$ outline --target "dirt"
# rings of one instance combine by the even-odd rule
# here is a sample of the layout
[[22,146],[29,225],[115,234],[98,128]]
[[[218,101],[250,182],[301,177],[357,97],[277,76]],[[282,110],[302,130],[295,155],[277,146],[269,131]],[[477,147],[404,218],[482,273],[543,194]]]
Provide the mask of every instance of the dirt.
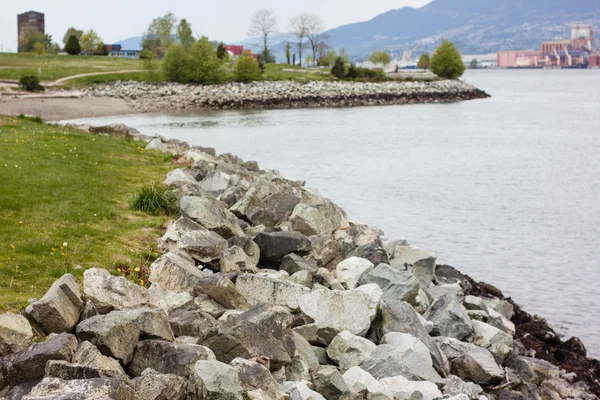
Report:
[[577,374],[578,379],[588,384],[591,392],[600,398],[600,360],[587,357],[587,351],[580,339],[573,337],[564,342],[543,318],[526,312],[510,298],[505,297],[501,291],[492,285],[482,282],[477,282],[468,276],[460,273],[452,267],[444,265],[436,268],[443,276],[447,276],[461,280],[466,295],[471,295],[481,297],[493,297],[508,301],[514,306],[514,315],[511,321],[515,324],[516,330],[515,339],[520,341],[526,349],[535,352],[535,358],[545,360],[569,372]]

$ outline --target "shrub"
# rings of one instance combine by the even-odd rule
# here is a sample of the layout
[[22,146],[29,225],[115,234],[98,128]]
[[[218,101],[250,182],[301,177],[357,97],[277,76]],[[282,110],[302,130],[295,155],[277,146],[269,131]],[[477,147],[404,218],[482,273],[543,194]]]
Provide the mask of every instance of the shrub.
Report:
[[20,120],[24,120],[37,123],[44,123],[43,119],[39,116],[27,116],[23,114],[20,114],[17,118]]
[[154,59],[154,53],[149,49],[145,49],[141,51],[140,55],[140,59],[144,60],[153,59]]
[[466,69],[460,54],[454,45],[454,44],[448,41],[444,40],[442,44],[437,48],[435,53],[431,59],[429,69],[441,78],[450,79],[457,79],[462,76]]
[[384,66],[390,63],[391,61],[391,57],[389,53],[381,51],[375,51],[370,55],[369,60],[370,61],[375,65],[380,64]]
[[135,195],[131,202],[131,208],[140,211],[156,216],[159,215],[177,215],[179,212],[179,199],[176,193],[163,186],[152,185],[144,187]]
[[226,48],[224,43],[219,43],[219,44],[216,51],[217,53],[217,57],[222,60],[224,59],[228,59],[229,54]]
[[189,71],[188,64],[189,64],[187,55],[183,45],[179,44],[173,43],[168,48],[164,57],[163,68],[165,76],[168,80],[181,83],[185,83],[189,81]]
[[352,79],[356,79],[358,78],[358,74],[357,69],[354,65],[355,64],[351,64],[349,67],[347,75],[347,78]]
[[24,89],[28,91],[42,91],[46,89],[41,85],[39,77],[36,75],[25,75],[20,78],[19,82],[19,86]]
[[79,40],[76,35],[71,35],[68,40],[65,46],[65,51],[70,55],[79,55],[81,52],[81,46]]
[[205,84],[212,84],[221,82],[224,78],[224,74],[222,70],[222,61],[217,56],[216,50],[211,42],[205,37],[203,37],[191,45],[188,50],[188,60],[186,63],[186,68],[190,73],[189,78],[190,82]]
[[262,72],[260,67],[257,61],[251,56],[247,54],[241,54],[238,59],[234,68],[234,79],[239,82],[249,82],[259,80],[261,79]]
[[108,56],[109,54],[109,52],[107,47],[103,42],[99,42],[96,47],[93,51],[93,55],[98,56]]
[[335,77],[339,79],[343,79],[345,76],[345,68],[344,61],[342,57],[337,57],[331,70],[331,72]]

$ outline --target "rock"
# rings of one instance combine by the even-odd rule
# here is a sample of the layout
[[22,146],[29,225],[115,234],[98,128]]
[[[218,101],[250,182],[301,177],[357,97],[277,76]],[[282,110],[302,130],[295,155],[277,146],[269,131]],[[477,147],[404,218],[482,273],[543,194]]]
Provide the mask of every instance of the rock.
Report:
[[101,315],[90,318],[82,322],[77,326],[76,331],[78,339],[82,341],[88,341],[97,347],[103,354],[117,359],[124,364],[128,364],[133,355],[133,352],[140,336],[140,329],[128,316],[114,313],[106,315]]
[[308,236],[317,235],[331,235],[333,228],[331,221],[324,217],[318,209],[304,204],[296,205],[290,218],[290,221],[294,230],[298,231]]
[[289,381],[299,382],[304,381],[310,382],[311,378],[310,376],[308,363],[304,359],[301,355],[294,355],[291,360],[290,364],[285,367],[286,380]]
[[383,291],[375,284],[368,284],[359,286],[356,290],[364,293],[368,300],[369,317],[371,321],[374,321],[378,314],[382,301]]
[[168,320],[174,335],[177,337],[184,336],[190,336],[195,337],[201,340],[210,335],[217,330],[217,321],[210,314],[195,310],[191,310],[179,309],[170,314]]
[[384,264],[388,264],[389,262],[388,254],[385,251],[382,245],[380,239],[372,242],[362,245],[356,248],[351,254],[353,256],[360,257],[366,259],[370,261],[375,265]]
[[197,174],[194,173],[194,171],[188,168],[178,168],[168,173],[165,181],[163,182],[165,186],[169,187],[173,187],[180,188],[187,184],[197,184]]
[[462,342],[458,340],[453,338],[441,337],[434,337],[433,340],[438,346],[448,359],[451,361],[455,359],[468,353],[476,347],[475,344]]
[[374,265],[368,260],[357,257],[351,257],[339,263],[336,268],[337,279],[343,284],[346,289],[353,289],[357,287],[362,277],[373,269]]
[[241,218],[245,217],[254,206],[260,204],[260,200],[257,195],[258,191],[255,187],[252,187],[235,203],[228,210],[238,217]]
[[79,288],[72,274],[66,274],[53,283],[42,299],[34,302],[25,310],[42,328],[47,333],[53,333],[70,332],[78,321],[83,307],[83,301],[82,301]]
[[309,272],[312,274],[316,273],[317,269],[317,263],[314,261],[306,260],[300,256],[294,253],[284,255],[279,269],[287,272],[292,275],[298,272],[305,271]]
[[326,365],[328,366],[319,366],[311,370],[311,376],[315,391],[321,394],[328,400],[337,400],[348,388],[340,373],[336,367]]
[[87,300],[84,306],[79,319],[80,322],[95,316],[99,315],[99,314],[94,304],[91,300]]
[[312,390],[303,382],[291,382],[287,381],[281,385],[282,389],[289,395],[289,400],[325,400],[325,398],[320,394]]
[[340,398],[349,400],[361,398],[366,399],[389,400],[393,399],[393,394],[382,384],[367,372],[358,367],[352,367],[341,376],[348,387],[348,391]]
[[265,208],[273,213],[275,218],[276,224],[281,222],[291,216],[295,208],[300,202],[300,197],[295,193],[288,191],[280,193],[275,193],[268,197],[265,201]]
[[539,385],[544,381],[559,378],[560,376],[560,369],[547,361],[529,357],[519,356],[510,365],[511,367],[516,369],[519,375],[524,382],[530,382]]
[[495,327],[512,336],[516,335],[516,329],[515,324],[506,318],[501,314],[493,309],[488,309],[488,316],[489,314],[488,323]]
[[294,328],[294,332],[298,333],[300,335],[312,345],[321,346],[328,346],[331,342],[338,334],[339,330],[330,327],[326,327],[320,326],[316,323],[312,323],[299,326]]
[[359,336],[354,335],[347,331],[342,331],[333,339],[327,349],[327,356],[337,363],[342,370],[346,370],[352,367],[360,365],[364,360],[368,359],[375,350],[377,346],[372,342]]
[[237,246],[233,246],[223,251],[220,258],[219,265],[220,272],[225,274],[239,272],[257,272],[257,262],[254,261],[252,257],[248,256],[243,249]]
[[306,258],[307,262],[314,263],[319,267],[324,267],[336,260],[341,259],[339,248],[339,243],[330,236],[324,236],[320,235],[311,237],[311,245],[312,249],[310,253]]
[[235,186],[239,180],[239,176],[235,175],[228,174],[222,171],[210,171],[207,175],[202,181],[200,185],[201,189],[205,191],[214,195],[218,195],[222,193],[231,186]]
[[474,329],[473,344],[474,344],[480,347],[486,348],[500,360],[503,361],[509,354],[513,347],[513,340],[510,335],[488,324],[479,321],[473,320],[472,325]]
[[273,366],[287,365],[291,362],[291,358],[295,353],[295,347],[292,329],[293,317],[285,308],[266,304],[262,304],[238,315],[232,315],[218,324],[218,332],[204,340],[203,344],[212,349],[219,361],[227,363],[238,357],[246,358],[259,357],[268,357]]
[[383,290],[383,300],[398,300],[405,301],[412,304],[415,300],[419,291],[419,281],[406,269],[401,269],[393,268],[386,264],[380,264],[364,275],[359,282],[362,284],[375,283]]
[[72,359],[73,363],[87,367],[94,370],[98,371],[101,377],[112,377],[124,379],[128,379],[127,375],[117,360],[103,355],[101,353],[96,347],[89,342],[83,340],[79,345]]
[[483,389],[479,385],[469,382],[465,382],[457,376],[452,375],[443,381],[443,394],[446,395],[455,396],[461,394],[467,395],[468,399],[473,400],[479,400],[481,395],[483,394]]
[[71,361],[77,347],[77,341],[74,335],[62,333],[50,337],[44,342],[32,345],[28,349],[11,354],[0,358],[0,391],[7,387],[11,388],[29,381],[41,379],[44,376],[46,363],[50,360],[60,360]]
[[135,392],[135,400],[184,400],[186,395],[186,380],[182,377],[172,374],[160,374],[152,370],[146,370],[141,376],[134,379],[133,384]]
[[504,372],[496,363],[492,354],[486,349],[477,347],[473,349],[468,353],[453,360],[451,365],[452,369],[452,373],[467,381],[473,382],[477,384],[484,385],[499,384],[504,378]]
[[491,309],[501,314],[505,318],[510,321],[514,314],[514,308],[512,304],[506,300],[502,300],[494,298],[485,298],[483,300],[489,310]]
[[200,345],[192,344],[177,344],[169,342],[157,340],[147,340],[139,342],[136,346],[132,360],[128,367],[130,373],[134,376],[141,376],[146,369],[150,368],[160,373],[166,374],[171,373],[179,376],[186,377],[193,373],[194,365],[201,360],[214,360],[215,356],[209,348]]
[[24,400],[35,400],[64,399],[83,400],[87,399],[110,400],[134,400],[135,395],[134,390],[128,383],[120,379],[114,378],[102,378],[71,380],[62,380],[58,378],[45,378],[39,384],[34,387],[29,395],[24,398]]
[[244,236],[243,232],[239,226],[233,222],[237,219],[234,215],[216,202],[206,197],[185,196],[180,200],[180,205],[183,216],[193,220],[207,229],[215,232],[226,239],[236,236]]
[[310,368],[319,366],[319,359],[315,352],[314,348],[310,344],[304,337],[297,332],[293,331],[293,338],[296,350],[295,355],[301,355],[306,361]]
[[204,312],[214,317],[214,318],[218,318],[222,316],[227,310],[227,309],[222,306],[206,295],[201,294],[194,299],[194,309]]
[[195,383],[197,388],[199,388],[198,392],[203,394],[203,398],[207,400],[243,400],[243,389],[238,375],[238,371],[233,367],[218,361],[211,360],[201,361],[196,362],[194,367],[194,371],[192,379]]
[[314,285],[313,284],[313,276],[310,272],[306,271],[299,271],[295,273],[294,273],[288,280],[297,284],[299,284],[310,289],[312,289]]
[[33,338],[33,334],[32,329],[28,321],[24,316],[9,312],[0,315],[0,356],[18,352],[29,347]]
[[401,301],[383,301],[381,308],[381,312],[377,321],[374,325],[374,332],[377,339],[381,340],[386,333],[395,332],[407,333],[422,341],[428,348],[432,358],[434,368],[439,372],[442,377],[447,376],[450,370],[450,366],[447,359],[429,335],[421,323],[418,316],[412,307],[408,303]]
[[[265,398],[271,400],[286,400],[286,393],[281,389],[279,385],[274,379],[268,369],[263,365],[257,362],[251,361],[241,358],[236,358],[229,364],[237,370],[239,379],[244,392],[247,394],[251,393],[256,394],[256,399]],[[253,398],[251,394],[249,397]]]
[[183,251],[174,251],[163,255],[154,262],[151,266],[151,273],[149,279],[150,282],[160,284],[161,287],[178,293],[187,292],[193,296],[197,295],[197,287],[200,281],[204,278],[205,274],[196,267],[194,261],[188,254]]
[[325,288],[329,288],[335,290],[341,290],[341,291],[345,290],[341,283],[337,279],[333,277],[333,275],[330,271],[325,268],[318,268],[314,278],[314,283],[324,286]]
[[140,332],[140,340],[154,339],[172,341],[174,340],[174,336],[170,326],[170,322],[166,314],[163,310],[158,308],[143,307],[135,309],[119,311],[112,311],[109,315],[119,318],[128,319],[136,325]]
[[205,276],[197,283],[194,293],[199,294],[205,294],[227,309],[237,309],[244,310],[250,308],[247,301],[242,294],[240,294],[236,287],[230,279],[219,273]]
[[101,269],[93,268],[84,271],[84,294],[86,298],[92,301],[100,314],[105,314],[113,310],[121,310],[127,308],[135,308],[148,303],[149,299],[148,292],[146,288],[137,285],[122,277],[112,276],[107,270]]
[[185,217],[180,217],[179,219],[169,222],[166,232],[162,237],[160,241],[160,247],[165,250],[170,251],[175,251],[179,249],[178,243],[185,234],[199,230],[206,230],[201,225]]
[[283,259],[283,257],[291,253],[295,253],[301,255],[309,253],[311,249],[311,244],[309,239],[301,233],[295,232],[278,232],[270,233],[264,232],[258,233],[254,239],[255,243],[260,247],[260,261],[266,265],[279,264]]
[[87,379],[98,378],[103,377],[100,370],[79,364],[75,364],[62,360],[51,360],[47,362],[45,370],[45,377],[59,378],[64,380]]
[[227,249],[228,242],[216,233],[203,228],[202,230],[196,230],[183,235],[179,243],[179,247],[187,252],[195,259],[201,262],[207,263],[221,258],[222,252]]
[[435,278],[436,254],[432,252],[426,252],[414,246],[397,246],[393,254],[390,263],[392,267],[401,268],[407,266],[409,267],[413,274],[419,281],[422,288],[426,289],[432,286]]
[[371,321],[372,310],[369,297],[364,293],[357,289],[345,291],[333,290],[318,290],[301,296],[298,301],[301,311],[313,319],[318,326],[332,328],[339,331],[348,330],[350,333],[362,336],[369,330]]
[[161,138],[153,138],[148,144],[145,149],[146,150],[156,150],[166,154],[170,153],[168,149],[164,143],[159,139]]
[[227,240],[230,247],[240,247],[248,256],[252,265],[257,265],[259,261],[260,257],[260,249],[258,245],[254,242],[252,238],[248,237],[234,237]]
[[447,294],[453,297],[457,300],[462,303],[465,297],[463,288],[457,283],[452,284],[448,284],[432,286],[425,291],[434,299],[438,298],[445,294]]
[[395,399],[407,399],[418,398],[424,400],[436,400],[441,398],[442,394],[436,385],[431,382],[420,382],[410,381],[402,376],[397,376],[380,379],[380,382],[388,391],[392,393]]
[[460,340],[465,339],[473,334],[473,328],[467,312],[461,304],[451,295],[445,294],[435,300],[424,315],[426,319],[434,323],[434,328],[431,335],[438,336],[452,337]]
[[311,290],[304,286],[290,282],[278,280],[251,274],[242,274],[237,278],[236,287],[240,294],[246,298],[250,306],[254,306],[265,303],[287,307],[292,310],[297,310],[299,306],[298,301],[299,297],[307,293]]
[[168,314],[169,314],[173,311],[191,304],[194,302],[194,298],[187,292],[179,293],[174,292],[162,287],[159,283],[153,283],[148,290],[150,303],[160,308]]

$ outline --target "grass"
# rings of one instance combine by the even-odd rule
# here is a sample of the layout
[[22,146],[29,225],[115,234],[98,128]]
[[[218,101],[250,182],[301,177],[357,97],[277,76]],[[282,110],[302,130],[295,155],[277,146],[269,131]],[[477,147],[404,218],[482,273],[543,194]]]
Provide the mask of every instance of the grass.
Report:
[[178,214],[179,210],[179,198],[172,190],[160,185],[152,185],[143,187],[142,187],[134,197],[131,202],[131,208],[135,210],[141,211],[154,216],[162,215],[173,216]]
[[92,86],[98,84],[107,83],[117,81],[150,81],[159,82],[165,80],[160,76],[154,77],[153,79],[149,79],[147,72],[132,72],[130,73],[120,73],[101,75],[82,77],[69,80],[58,86],[54,87],[55,88],[69,89],[76,88],[83,88]]
[[155,244],[169,218],[164,216],[152,216],[129,208],[130,199],[141,188],[163,178],[172,167],[169,159],[159,153],[144,151],[142,145],[129,139],[110,136],[82,134],[56,125],[47,125],[28,118],[12,118],[0,116],[0,143],[2,147],[0,159],[0,311],[22,309],[30,298],[40,298],[54,281],[65,273],[73,273],[79,280],[86,268],[99,267],[139,280],[157,255]]
[[[315,81],[326,81],[330,80],[329,75],[316,73],[312,72],[308,73],[286,72],[282,70],[287,69],[302,70],[303,68],[291,65],[281,64],[266,64],[263,79],[268,80],[273,80],[277,81],[284,80],[295,80],[306,81],[310,80]],[[326,71],[329,72],[328,68]]]

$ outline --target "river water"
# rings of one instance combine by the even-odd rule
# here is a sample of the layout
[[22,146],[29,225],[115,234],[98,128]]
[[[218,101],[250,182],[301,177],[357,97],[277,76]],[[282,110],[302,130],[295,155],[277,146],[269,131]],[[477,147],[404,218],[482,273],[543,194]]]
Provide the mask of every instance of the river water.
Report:
[[453,265],[474,278],[496,285],[530,312],[546,317],[561,334],[581,337],[592,356],[600,357],[600,296],[597,291],[600,278],[600,80],[600,70],[530,70],[524,71],[480,70],[467,72],[465,80],[491,94],[493,98],[453,104],[371,107],[347,109],[327,109],[205,112],[185,115],[146,115],[80,120],[93,123],[122,122],[147,134],[160,134],[259,161],[262,168],[277,168],[288,178],[301,178],[344,208],[351,218],[383,229],[388,237],[406,236],[410,243],[438,252],[438,262]]

